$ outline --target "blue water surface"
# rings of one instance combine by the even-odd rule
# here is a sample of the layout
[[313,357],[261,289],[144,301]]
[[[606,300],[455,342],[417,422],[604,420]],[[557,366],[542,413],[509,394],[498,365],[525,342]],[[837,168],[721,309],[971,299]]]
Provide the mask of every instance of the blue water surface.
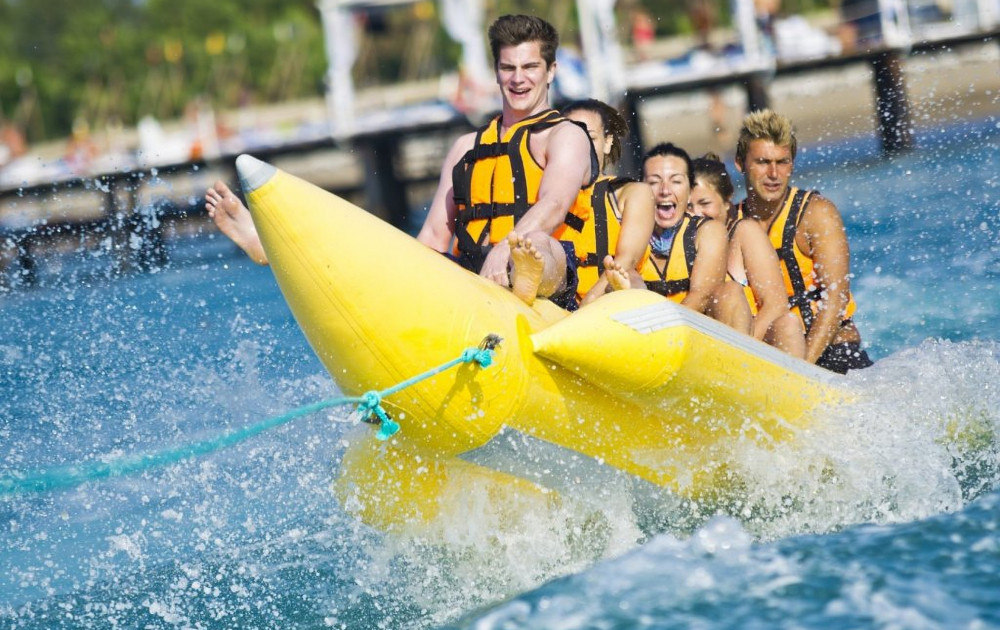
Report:
[[[747,488],[737,505],[676,505],[657,530],[645,526],[619,505],[568,504],[511,520],[487,500],[474,501],[460,521],[416,538],[384,536],[348,516],[329,491],[344,443],[355,429],[347,408],[312,414],[226,449],[132,475],[43,492],[0,497],[0,626],[16,628],[832,628],[1000,628],[1000,553],[997,433],[1000,428],[1000,291],[1000,181],[994,159],[1000,148],[1000,122],[990,119],[920,133],[917,152],[882,161],[873,137],[800,149],[796,182],[820,190],[842,210],[852,246],[856,320],[877,366],[849,377],[861,395],[856,403],[835,410],[792,450],[734,452]],[[42,287],[0,293],[0,477],[157,451],[214,438],[307,403],[340,395],[293,321],[268,269],[252,265],[207,228],[204,235],[172,241],[169,265],[156,273],[110,278],[100,257],[65,255],[41,266]]]

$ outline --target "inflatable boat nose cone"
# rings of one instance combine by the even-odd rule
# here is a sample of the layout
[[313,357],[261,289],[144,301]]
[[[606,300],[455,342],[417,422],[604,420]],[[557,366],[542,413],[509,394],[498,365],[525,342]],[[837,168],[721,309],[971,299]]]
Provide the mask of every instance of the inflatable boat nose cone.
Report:
[[240,154],[236,160],[236,169],[241,182],[241,186],[244,194],[248,194],[264,185],[277,172],[277,168],[250,155],[246,154]]

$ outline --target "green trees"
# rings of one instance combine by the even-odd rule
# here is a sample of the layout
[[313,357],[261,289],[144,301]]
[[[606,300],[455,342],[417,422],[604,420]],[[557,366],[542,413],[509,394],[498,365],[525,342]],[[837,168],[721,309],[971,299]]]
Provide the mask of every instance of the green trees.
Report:
[[[11,121],[33,141],[69,135],[75,123],[97,128],[111,125],[132,126],[147,113],[162,119],[180,117],[191,103],[203,98],[221,109],[322,95],[326,61],[323,36],[316,0],[0,0],[0,122]],[[460,48],[444,34],[434,0],[421,0],[408,4],[370,9],[367,34],[362,38],[354,76],[359,87],[431,76],[457,68]],[[487,22],[503,13],[518,12],[542,15],[558,27],[566,43],[578,38],[574,0],[485,0]],[[692,0],[630,0],[644,5],[654,17],[658,37],[690,31],[689,8]],[[618,1],[620,38],[629,40],[628,0]],[[707,0],[716,4],[718,23],[727,23],[730,0]],[[801,5],[827,4],[830,0],[785,0],[783,9],[793,10]]]
[[319,95],[326,64],[318,13],[312,0],[44,0],[0,0],[0,107],[0,115],[23,128],[32,141],[68,135],[75,121],[93,126],[113,124],[133,125],[140,116],[177,117],[195,98],[204,98],[226,108],[241,104]]

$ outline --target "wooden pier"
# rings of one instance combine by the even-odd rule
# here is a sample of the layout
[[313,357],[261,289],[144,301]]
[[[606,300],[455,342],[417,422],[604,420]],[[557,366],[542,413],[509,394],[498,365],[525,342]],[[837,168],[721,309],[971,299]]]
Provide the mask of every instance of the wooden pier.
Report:
[[[110,275],[158,268],[168,262],[167,234],[210,227],[204,208],[204,193],[218,178],[231,184],[239,195],[234,164],[236,155],[225,155],[211,161],[198,160],[72,179],[0,191],[0,287],[29,287],[37,284],[37,259],[42,251],[63,250],[103,251],[110,262]],[[449,120],[368,132],[338,141],[331,138],[252,150],[254,156],[298,175],[313,174],[309,179],[404,230],[412,229],[413,192],[436,185],[442,156],[456,134],[472,129],[464,116]],[[438,136],[442,139],[430,145],[443,147],[437,156],[406,160],[406,142],[417,137],[425,141]],[[330,174],[321,171],[350,171]]]
[[884,155],[890,156],[913,148],[913,130],[903,62],[909,56],[950,50],[990,42],[1000,45],[1000,30],[994,30],[919,42],[906,49],[876,47],[836,56],[788,62],[778,62],[772,67],[750,68],[708,76],[691,76],[679,75],[676,79],[630,88],[625,96],[623,110],[630,125],[630,145],[623,155],[623,169],[627,172],[635,172],[644,149],[642,105],[645,100],[655,97],[695,91],[704,91],[737,85],[745,89],[747,111],[756,111],[770,106],[768,87],[773,78],[802,75],[849,66],[868,64],[872,70],[872,87],[875,97],[877,129]]
[[[43,251],[103,251],[110,262],[112,274],[153,269],[167,263],[169,236],[187,230],[213,229],[204,212],[204,191],[218,178],[235,183],[234,154],[209,161],[191,161],[0,191],[0,287],[30,287],[37,282],[37,260]],[[473,128],[467,119],[457,114],[453,118],[426,123],[414,122],[356,134],[346,139],[324,139],[250,151],[259,157],[351,200],[402,229],[414,232],[415,211],[429,199],[437,182],[440,165],[454,137]],[[968,45],[998,44],[1000,35],[997,30],[917,43],[907,49],[872,49],[841,56],[778,64],[772,68],[754,68],[708,76],[680,77],[630,88],[622,101],[632,129],[632,146],[624,152],[622,172],[634,173],[643,149],[643,107],[652,99],[737,85],[745,88],[747,110],[769,105],[768,87],[773,78],[802,75],[861,64],[870,65],[879,136],[886,156],[911,149],[914,142],[904,63],[909,56],[951,51]]]

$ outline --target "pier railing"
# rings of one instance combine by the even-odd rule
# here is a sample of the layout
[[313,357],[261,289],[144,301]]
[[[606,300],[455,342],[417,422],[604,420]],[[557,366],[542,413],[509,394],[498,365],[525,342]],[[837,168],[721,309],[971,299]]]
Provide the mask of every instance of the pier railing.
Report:
[[[208,225],[204,212],[204,192],[217,177],[235,183],[234,155],[224,155],[211,161],[199,160],[40,184],[0,191],[0,287],[35,285],[37,253],[54,249],[107,252],[114,273],[155,268],[167,262],[167,234],[181,229],[196,230]],[[356,177],[319,185],[353,201],[402,229],[413,229],[411,189],[433,187],[451,138],[472,128],[467,118],[456,113],[452,118],[427,122],[410,122],[337,140],[328,138],[248,151],[263,160],[278,163],[283,159],[301,160],[313,155],[318,163],[333,152],[349,153],[360,166]],[[914,43],[906,48],[873,48],[849,54],[807,60],[704,76],[665,77],[663,81],[630,87],[622,102],[632,129],[632,145],[623,153],[623,172],[634,172],[642,149],[642,103],[646,98],[737,85],[746,86],[748,110],[767,106],[770,77],[801,74],[860,63],[872,64],[878,129],[886,155],[912,147],[912,129],[901,62],[907,55],[1000,41],[1000,33],[997,29]],[[426,146],[419,160],[405,155],[404,145],[412,139]],[[431,154],[427,154],[428,138],[439,139],[429,143]]]
[[748,112],[769,107],[768,86],[772,78],[798,75],[859,64],[869,64],[872,69],[872,86],[875,96],[877,130],[884,155],[892,155],[913,148],[913,130],[902,62],[908,56],[939,51],[944,51],[991,42],[1000,45],[1000,28],[917,41],[905,47],[877,45],[845,54],[785,62],[779,61],[706,76],[680,75],[655,82],[631,87],[625,95],[623,109],[630,126],[630,146],[623,152],[622,163],[627,172],[635,172],[643,150],[642,103],[649,98],[687,92],[708,90],[733,85],[741,85],[745,89]]
[[[168,234],[196,230],[209,226],[204,207],[204,192],[217,178],[228,182],[239,195],[234,168],[235,155],[224,155],[211,160],[195,160],[32,185],[0,191],[0,287],[32,287],[38,280],[38,261],[46,251],[89,251],[105,254],[111,265],[110,274],[154,269],[168,262]],[[363,133],[341,141],[328,138],[249,150],[256,158],[281,165],[282,160],[312,161],[316,170],[323,171],[324,161],[336,153],[350,153],[360,164],[358,176],[317,177],[317,184],[366,208],[373,213],[406,230],[412,222],[409,188],[436,183],[443,152],[421,162],[433,162],[433,168],[401,164],[403,144],[410,138],[445,135],[439,145],[446,146],[452,136],[470,128],[465,117],[456,119]]]

